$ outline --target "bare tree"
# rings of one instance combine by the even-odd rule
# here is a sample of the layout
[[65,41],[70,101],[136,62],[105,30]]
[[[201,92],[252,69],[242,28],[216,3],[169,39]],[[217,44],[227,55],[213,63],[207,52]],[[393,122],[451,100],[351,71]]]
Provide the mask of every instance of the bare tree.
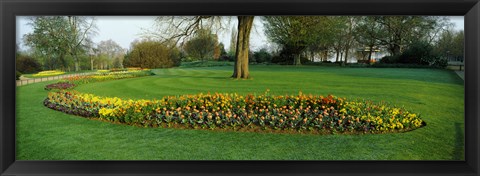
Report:
[[74,59],[75,67],[75,71],[80,71],[79,56],[80,52],[85,52],[84,43],[85,41],[86,43],[87,38],[94,34],[95,34],[95,28],[94,21],[95,23],[95,18],[91,17],[69,16],[68,17],[68,27],[67,25],[69,35],[68,36],[68,40],[67,44],[69,53],[72,57]]
[[[188,38],[192,37],[197,30],[207,27],[214,29],[214,27],[219,30],[223,29],[222,25],[225,21],[223,17],[217,16],[174,16],[170,17],[158,17],[155,24],[158,31],[148,32],[145,36],[149,38],[154,37],[159,38],[165,42],[171,42],[172,40],[176,43],[182,44]],[[254,16],[238,16],[237,36],[235,62],[234,70],[232,76],[234,78],[249,78],[250,76],[248,68],[249,41],[251,29],[253,25]]]

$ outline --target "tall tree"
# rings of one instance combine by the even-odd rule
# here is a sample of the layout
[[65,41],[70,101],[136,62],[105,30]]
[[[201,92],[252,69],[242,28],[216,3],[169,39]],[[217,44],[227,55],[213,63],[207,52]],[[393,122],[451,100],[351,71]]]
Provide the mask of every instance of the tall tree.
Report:
[[237,37],[237,33],[238,33],[236,29],[237,28],[232,27],[231,32],[230,44],[229,49],[229,53],[233,53],[233,55],[236,51]]
[[68,16],[68,23],[67,27],[68,35],[67,40],[68,40],[67,44],[69,53],[72,57],[74,60],[75,67],[75,71],[79,71],[80,69],[79,56],[81,52],[85,53],[86,52],[85,47],[85,43],[90,35],[94,34],[94,23],[95,19],[93,18],[88,17],[72,16]]
[[238,16],[238,26],[237,31],[238,29],[237,39],[234,70],[232,77],[235,78],[248,78],[250,77],[249,70],[249,62],[248,58],[249,54],[249,45],[251,29],[253,24],[254,16]]
[[[372,58],[372,55],[375,50],[379,44],[378,40],[377,39],[381,32],[380,29],[380,25],[376,20],[378,19],[371,16],[366,16],[364,17],[360,17],[358,21],[358,25],[355,31],[355,35],[354,35],[357,42],[361,45],[366,46],[366,47],[368,54],[367,59],[367,63],[369,63]],[[362,49],[364,48],[363,46]]]
[[29,23],[27,23],[33,27],[33,32],[25,35],[24,38],[26,45],[34,48],[35,53],[43,58],[42,63],[46,69],[60,69],[65,70],[68,66],[65,56],[67,55],[68,51],[68,42],[67,38],[68,32],[65,27],[68,22],[65,17],[59,16],[39,16],[37,17],[31,17]]
[[293,56],[293,65],[301,65],[300,56],[307,48],[311,46],[318,45],[328,37],[325,37],[329,34],[327,30],[329,24],[327,18],[322,16],[269,16],[265,18],[265,32],[268,38],[272,41],[283,46],[285,50],[286,49],[290,51]]
[[379,32],[376,38],[381,44],[387,47],[390,54],[395,55],[399,55],[411,44],[421,40],[425,41],[432,40],[433,35],[430,35],[434,32],[443,27],[444,23],[440,23],[440,17],[411,16],[376,16],[376,22],[378,22],[380,26]]
[[[166,41],[170,41],[174,40],[176,44],[178,43],[186,38],[191,37],[196,30],[204,28],[206,26],[212,27],[215,24],[220,24],[224,23],[223,17],[215,16],[175,16],[171,17],[157,17],[156,24],[159,30],[162,30],[161,34],[157,31],[148,33],[149,38],[153,36],[158,37],[162,40]],[[233,71],[232,77],[237,78],[249,78],[250,76],[248,68],[248,62],[249,40],[250,32],[253,25],[254,16],[237,16],[238,22],[237,30],[238,32],[237,37],[234,72]]]
[[356,26],[356,22],[358,17],[352,16],[349,16],[345,17],[346,22],[347,26],[346,24],[347,27],[345,31],[344,41],[345,45],[344,47],[345,51],[345,57],[344,61],[342,65],[346,65],[348,60],[349,53],[351,48],[354,44],[354,33]]
[[124,48],[122,48],[119,44],[114,41],[110,39],[108,40],[99,42],[98,47],[97,45],[98,54],[103,55],[109,60],[107,65],[111,68],[123,68],[123,58],[126,52]]
[[439,36],[438,40],[436,42],[434,50],[437,54],[442,56],[447,59],[458,58],[459,60],[463,60],[464,54],[464,34],[463,30],[461,31],[456,31],[451,28],[449,28],[441,33]]
[[89,17],[67,16],[40,16],[38,17],[32,17],[30,25],[32,25],[34,29],[33,33],[28,34],[24,37],[26,41],[27,45],[34,47],[47,59],[45,62],[51,68],[55,68],[60,67],[65,70],[68,67],[68,63],[65,56],[70,55],[74,61],[74,67],[77,72],[80,68],[79,55],[86,53],[85,43],[90,35],[94,34],[94,19]]

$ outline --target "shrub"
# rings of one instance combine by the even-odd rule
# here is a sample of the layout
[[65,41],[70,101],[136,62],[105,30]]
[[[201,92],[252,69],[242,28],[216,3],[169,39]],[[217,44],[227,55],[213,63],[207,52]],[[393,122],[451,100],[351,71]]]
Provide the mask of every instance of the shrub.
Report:
[[312,131],[320,133],[334,133],[338,132],[351,133],[379,133],[412,130],[421,127],[424,123],[417,114],[411,113],[403,108],[393,107],[385,103],[374,103],[370,101],[350,101],[330,95],[326,97],[301,94],[294,96],[272,96],[268,91],[264,94],[257,96],[250,94],[245,96],[234,94],[206,94],[175,96],[168,96],[158,100],[125,100],[115,97],[100,97],[90,94],[63,91],[55,92],[50,92],[43,104],[47,107],[69,113],[89,117],[98,117],[105,120],[147,127],[170,127],[179,126],[187,128],[197,128],[212,129],[221,128],[229,130],[236,130],[240,128],[279,131]]
[[152,41],[143,41],[134,45],[132,51],[128,53],[124,61],[124,66],[129,67],[154,68],[168,68],[178,66],[181,61],[180,54],[175,47],[174,49],[160,42]]
[[16,59],[16,70],[17,70],[22,73],[26,74],[35,73],[41,71],[42,66],[41,65],[35,58],[25,55],[19,54],[17,54]]
[[22,74],[22,73],[17,70],[16,71],[16,80],[20,80],[20,78]]
[[380,63],[385,63],[389,64],[394,63],[398,63],[399,59],[399,56],[397,55],[393,55],[395,56],[385,56],[381,58]]
[[386,56],[381,59],[379,63],[386,64],[395,64],[416,65],[428,65],[426,66],[445,68],[447,65],[447,60],[438,56],[433,50],[433,46],[427,42],[419,41],[414,43],[406,50],[402,54],[393,56]]

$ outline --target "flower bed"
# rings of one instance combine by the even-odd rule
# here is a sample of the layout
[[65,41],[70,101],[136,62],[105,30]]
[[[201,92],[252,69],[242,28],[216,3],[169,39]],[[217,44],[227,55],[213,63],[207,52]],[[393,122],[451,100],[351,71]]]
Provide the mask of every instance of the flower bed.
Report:
[[245,96],[234,94],[206,94],[175,96],[170,96],[157,100],[123,100],[119,98],[103,97],[71,91],[59,91],[50,93],[43,103],[47,107],[68,113],[88,117],[94,117],[113,122],[149,127],[173,127],[234,130],[244,129],[265,130],[279,132],[296,132],[337,133],[374,133],[395,132],[413,130],[426,124],[417,115],[402,108],[390,106],[384,103],[375,103],[368,101],[350,101],[330,95],[326,97],[301,94],[294,96],[270,96],[268,90],[264,95],[255,96],[250,94]]
[[39,77],[54,76],[65,74],[66,73],[61,71],[55,70],[50,70],[48,71],[42,71],[36,74],[33,74],[32,77]]
[[76,85],[72,83],[68,82],[60,82],[56,83],[50,84],[45,87],[45,90],[60,89],[71,89],[75,87]]
[[154,75],[150,70],[135,70],[131,71],[111,72],[107,72],[103,70],[102,70],[93,75],[74,76],[72,77],[65,78],[62,80],[73,84],[78,85],[96,82],[121,79],[130,78],[131,78]]

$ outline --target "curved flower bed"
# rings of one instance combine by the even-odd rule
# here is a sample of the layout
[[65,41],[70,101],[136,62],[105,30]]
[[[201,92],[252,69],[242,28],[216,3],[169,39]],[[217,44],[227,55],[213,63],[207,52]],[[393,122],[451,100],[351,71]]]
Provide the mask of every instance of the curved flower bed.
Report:
[[125,100],[115,97],[103,97],[71,91],[50,92],[44,102],[47,107],[67,113],[88,117],[96,117],[108,121],[148,127],[170,127],[239,130],[266,130],[278,132],[305,132],[309,131],[319,133],[377,133],[407,131],[415,129],[425,125],[418,115],[401,108],[390,106],[384,103],[374,103],[370,101],[350,101],[330,95],[326,97],[301,94],[294,96],[271,96],[268,91],[264,95],[255,96],[250,94],[246,96],[224,93],[172,96],[165,97],[159,100]]
[[71,89],[75,87],[76,85],[72,83],[68,82],[56,82],[58,83],[54,83],[52,84],[46,85],[45,90],[60,89]]
[[39,77],[54,76],[65,74],[65,72],[56,70],[49,70],[47,71],[42,71],[32,75],[34,77]]
[[45,90],[60,89],[72,89],[78,85],[96,82],[112,80],[138,77],[154,75],[150,70],[146,69],[135,69],[129,70],[125,69],[124,71],[112,72],[109,71],[111,70],[99,70],[93,75],[88,75],[76,76],[65,78],[56,83],[50,84],[45,86]]

